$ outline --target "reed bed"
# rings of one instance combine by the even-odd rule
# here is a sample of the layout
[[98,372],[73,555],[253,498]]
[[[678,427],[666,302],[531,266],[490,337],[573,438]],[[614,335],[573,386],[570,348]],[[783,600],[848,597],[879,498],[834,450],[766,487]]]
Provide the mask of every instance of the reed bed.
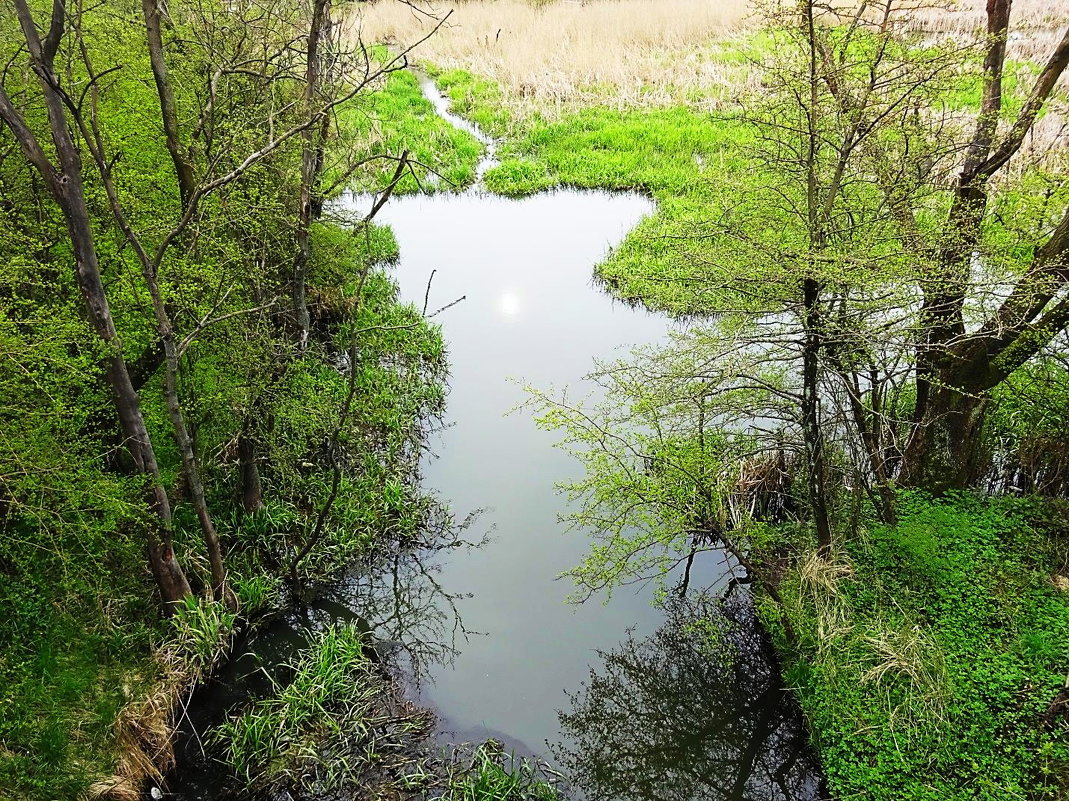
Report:
[[739,84],[740,67],[718,61],[716,44],[746,29],[754,7],[749,0],[602,0],[586,3],[562,1],[536,5],[526,0],[478,0],[453,4],[433,4],[423,13],[402,2],[361,3],[361,10],[347,21],[349,37],[395,45],[410,43],[427,35],[445,14],[449,15],[441,30],[414,50],[413,57],[444,69],[460,68],[490,79],[501,87],[506,102],[517,111],[563,109],[595,99],[617,107],[664,107],[711,95],[711,89]]
[[[1012,32],[1007,43],[1007,55],[1010,60],[1043,63],[1050,57],[1069,22],[1069,2],[1065,0],[1015,0],[1011,18]],[[979,39],[984,35],[986,24],[986,0],[958,0],[954,2],[937,2],[919,5],[910,15],[910,27],[938,38]]]

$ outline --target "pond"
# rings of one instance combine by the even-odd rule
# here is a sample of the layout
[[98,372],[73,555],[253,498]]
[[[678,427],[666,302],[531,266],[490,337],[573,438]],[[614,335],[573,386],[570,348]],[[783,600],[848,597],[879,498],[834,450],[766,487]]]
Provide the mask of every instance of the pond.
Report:
[[[554,485],[580,477],[575,459],[554,447],[555,435],[537,428],[529,412],[515,408],[525,400],[524,386],[568,388],[574,398],[592,390],[582,379],[596,360],[625,356],[632,346],[660,342],[672,324],[667,318],[614,301],[593,280],[593,268],[654,207],[650,199],[637,194],[559,190],[516,200],[497,197],[474,188],[462,193],[392,197],[375,220],[392,228],[402,254],[395,273],[403,298],[430,312],[464,298],[438,315],[447,345],[450,374],[445,425],[432,435],[422,484],[461,518],[477,511],[464,536],[488,541],[476,549],[445,549],[424,563],[414,556],[398,556],[390,566],[352,573],[316,604],[318,612],[337,619],[356,614],[384,641],[398,642],[408,656],[410,692],[439,715],[442,742],[501,740],[507,749],[567,769],[575,793],[594,799],[816,799],[821,776],[805,744],[802,725],[742,591],[728,613],[707,600],[679,601],[666,610],[652,605],[654,586],[638,585],[577,606],[564,602],[573,587],[558,574],[580,562],[589,544],[582,532],[566,532],[558,517],[567,507]],[[723,587],[728,558],[720,552],[698,554],[690,586]],[[726,633],[717,640],[701,636],[707,612]],[[445,103],[430,83],[423,88],[441,113]],[[370,199],[349,198],[350,209],[366,213]],[[708,642],[721,642],[722,652],[709,651]]]

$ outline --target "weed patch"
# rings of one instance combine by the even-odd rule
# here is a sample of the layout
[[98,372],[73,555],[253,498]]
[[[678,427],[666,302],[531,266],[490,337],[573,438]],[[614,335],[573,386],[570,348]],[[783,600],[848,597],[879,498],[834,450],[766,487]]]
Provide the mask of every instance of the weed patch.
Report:
[[[1062,797],[1069,772],[1069,721],[1046,714],[1063,686],[1069,657],[1069,596],[1051,583],[1067,555],[1063,532],[1052,537],[1038,530],[1042,510],[1036,504],[1012,499],[981,500],[962,495],[939,504],[919,497],[907,499],[898,525],[879,527],[847,544],[837,561],[850,569],[826,570],[818,582],[801,559],[779,587],[800,645],[787,643],[773,614],[764,615],[787,659],[785,679],[796,689],[836,797],[882,799],[1033,799]],[[829,609],[834,609],[835,626],[828,626]]]

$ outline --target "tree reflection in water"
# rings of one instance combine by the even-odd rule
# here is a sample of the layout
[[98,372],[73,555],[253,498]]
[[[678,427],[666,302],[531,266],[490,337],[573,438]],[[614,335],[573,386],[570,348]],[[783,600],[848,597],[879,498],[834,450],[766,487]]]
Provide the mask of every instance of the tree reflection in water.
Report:
[[308,609],[309,618],[319,626],[342,620],[355,621],[371,635],[377,651],[399,677],[419,684],[426,667],[451,664],[462,642],[474,633],[464,626],[457,603],[471,594],[450,592],[442,587],[437,577],[441,569],[440,554],[462,548],[481,548],[488,540],[469,541],[464,537],[477,521],[480,509],[457,522],[445,508],[435,505],[422,541],[406,543],[405,549],[385,548],[357,570],[352,571],[322,591]]
[[649,638],[637,642],[632,636],[612,652],[602,652],[604,667],[591,670],[590,682],[571,698],[572,710],[559,713],[566,742],[555,749],[555,756],[575,785],[591,801],[811,801],[826,797],[819,767],[807,743],[795,700],[781,687],[777,665],[770,658],[769,644],[757,624],[748,593],[728,594],[727,599],[673,599],[668,606],[666,623]]

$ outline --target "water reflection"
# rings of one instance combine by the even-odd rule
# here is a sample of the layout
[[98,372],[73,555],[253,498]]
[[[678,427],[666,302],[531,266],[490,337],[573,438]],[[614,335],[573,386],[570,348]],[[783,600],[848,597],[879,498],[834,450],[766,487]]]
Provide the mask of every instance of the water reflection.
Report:
[[[477,512],[457,522],[445,508],[428,498],[427,524],[422,542],[390,543],[341,579],[312,593],[310,600],[240,636],[234,646],[234,658],[194,694],[179,716],[180,737],[176,751],[178,767],[168,781],[170,797],[180,801],[205,801],[246,796],[244,786],[206,745],[209,731],[228,715],[237,713],[256,700],[273,695],[292,678],[291,664],[326,627],[340,623],[354,624],[367,635],[383,667],[396,679],[417,684],[430,665],[450,665],[471,632],[463,623],[457,603],[469,595],[445,590],[438,578],[442,553],[477,549],[485,543],[470,538]],[[417,710],[388,682],[380,702],[401,714],[416,715]],[[405,744],[416,758],[421,755],[423,733],[414,731]]]
[[518,294],[512,290],[506,290],[501,295],[498,301],[498,309],[504,317],[513,317],[520,313],[522,306],[521,300]]
[[475,633],[464,626],[459,603],[472,596],[470,592],[449,591],[440,581],[443,551],[468,553],[483,547],[488,539],[470,539],[470,533],[478,519],[478,510],[457,523],[446,508],[434,503],[427,531],[432,532],[426,541],[410,544],[405,550],[389,547],[323,591],[309,608],[309,617],[318,627],[340,621],[355,622],[371,635],[379,658],[398,676],[419,687],[428,668],[451,665],[463,644]]
[[559,714],[567,740],[554,754],[589,801],[767,801],[774,799],[809,801],[826,797],[816,762],[806,744],[798,710],[781,684],[766,641],[756,626],[750,596],[740,592],[723,600],[704,598],[671,600],[664,625],[645,640],[627,639],[621,646],[601,654],[605,664],[591,671],[589,682],[571,698],[572,708]]

